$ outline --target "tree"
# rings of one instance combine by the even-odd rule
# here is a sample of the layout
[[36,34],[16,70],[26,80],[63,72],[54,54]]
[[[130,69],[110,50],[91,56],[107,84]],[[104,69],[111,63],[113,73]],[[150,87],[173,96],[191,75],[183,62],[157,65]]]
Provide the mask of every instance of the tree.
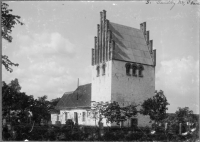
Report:
[[178,123],[184,123],[188,122],[193,123],[197,122],[198,120],[193,113],[193,111],[188,109],[190,108],[189,107],[185,107],[183,108],[179,107],[177,111],[175,112],[175,116]]
[[[162,121],[167,124],[167,126],[166,133],[169,140],[171,139],[175,139],[176,138],[177,140],[180,139],[183,141],[183,139],[191,139],[188,141],[194,141],[199,137],[198,133],[199,128],[198,119],[199,119],[197,115],[193,114],[193,111],[188,108],[190,107],[185,107],[181,108],[179,107],[177,111],[175,113],[169,114],[168,114],[167,118]],[[180,134],[182,135],[179,135]]]
[[25,92],[20,92],[20,94],[19,92],[17,96],[19,97],[16,100],[15,106],[16,112],[18,112],[17,116],[19,117],[17,118],[21,120],[19,121],[26,123],[30,122],[30,111],[32,105],[33,107],[34,101],[33,96],[29,96],[24,93]]
[[13,120],[18,119],[22,122],[26,122],[28,119],[27,120],[28,114],[28,112],[32,106],[33,106],[34,102],[33,96],[29,96],[24,93],[25,92],[20,92],[21,88],[20,83],[19,85],[18,79],[14,79],[8,84],[6,84],[3,80],[2,93],[2,103],[3,117],[9,120]]
[[10,117],[10,111],[12,110],[16,110],[16,103],[17,103],[16,101],[18,97],[18,94],[21,88],[19,84],[17,79],[14,80],[10,82],[12,83],[6,84],[3,80],[2,91],[2,104],[3,116],[7,116]]
[[125,121],[136,115],[137,115],[137,108],[136,110],[137,105],[132,105],[121,107],[120,106],[117,101],[116,103],[115,101],[112,103],[108,104],[108,105],[104,111],[102,113],[106,119],[108,123],[109,122],[111,123],[116,122],[118,126],[120,123],[121,122]]
[[160,92],[155,91],[155,96],[152,97],[154,98],[150,98],[146,100],[145,100],[141,106],[142,106],[141,111],[140,109],[141,114],[145,115],[149,115],[151,120],[155,120],[153,121],[158,122],[166,118],[166,110],[168,109],[167,106],[168,105],[170,104],[168,103],[166,98],[162,90],[158,91]]
[[[7,7],[9,6],[9,5],[5,3],[1,3],[1,24],[2,30],[1,34],[3,39],[7,40],[8,42],[12,42],[12,36],[10,35],[12,31],[12,28],[14,28],[14,25],[18,24],[22,25],[25,24],[19,21],[20,17],[21,16],[14,15],[9,13],[13,11]],[[14,63],[13,62],[9,60],[8,56],[4,55],[2,55],[2,63],[6,69],[7,71],[11,72],[14,70],[10,67],[13,66],[17,66],[20,64]]]
[[21,88],[21,87],[17,78],[15,78],[15,79],[11,81],[9,85],[17,92],[20,92]]
[[93,110],[92,108],[93,118],[96,120],[94,121],[98,120],[98,124],[100,124],[103,118],[106,118],[106,122],[109,123],[111,123],[116,122],[118,126],[121,123],[119,122],[125,121],[134,116],[137,114],[137,108],[136,110],[137,105],[131,105],[123,107],[121,107],[118,103],[118,102],[113,101],[115,102],[110,103],[106,102],[107,103],[101,102],[97,102],[93,103]]
[[53,99],[49,101],[49,106],[50,104],[49,109],[55,109],[55,107],[60,100],[62,98],[55,98],[57,99]]
[[105,110],[109,103],[107,102],[93,102],[92,105],[91,114],[92,112],[92,118],[95,119],[95,126],[96,124],[97,119],[98,120],[98,124],[99,126],[102,121],[103,117],[103,111]]
[[47,122],[50,118],[50,115],[49,110],[50,112],[49,107],[49,102],[47,100],[47,96],[45,95],[41,97],[38,97],[38,99],[35,99],[33,107],[32,106],[31,110],[33,114],[33,120],[38,123],[40,123],[41,119],[47,120]]
[[48,120],[50,119],[50,114],[49,112],[51,107],[51,103],[47,100],[47,96],[45,95],[41,97],[38,97],[38,99],[34,99],[34,98],[31,94],[30,96],[23,92],[21,92],[21,87],[18,81],[18,79],[14,79],[8,84],[6,84],[3,80],[2,85],[2,105],[3,117],[7,119],[13,121],[11,120],[19,119],[20,121],[25,123],[30,122],[30,114],[32,114],[32,120],[36,122],[36,123],[40,123],[41,119]]

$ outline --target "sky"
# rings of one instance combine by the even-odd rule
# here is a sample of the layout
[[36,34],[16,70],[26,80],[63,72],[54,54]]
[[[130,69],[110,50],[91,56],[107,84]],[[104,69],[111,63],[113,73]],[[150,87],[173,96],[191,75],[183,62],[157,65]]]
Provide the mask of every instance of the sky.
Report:
[[74,91],[77,87],[77,81],[79,77],[79,85],[91,83],[91,48],[94,48],[94,38],[97,34],[97,25],[100,21],[100,11],[106,10],[108,20],[112,22],[140,29],[139,28],[141,22],[146,22],[147,28],[150,32],[150,39],[153,39],[153,47],[157,52],[155,80],[156,90],[163,90],[168,102],[170,103],[168,112],[175,112],[178,107],[188,107],[196,113],[200,112],[199,111],[199,21],[200,11],[196,5],[184,4],[160,4],[152,1],[150,5],[145,2],[127,2],[113,1],[95,2],[51,1],[23,1],[7,2],[9,8],[13,10],[12,14],[21,16],[21,20],[25,25],[16,25],[12,32],[13,41],[10,43],[2,39],[2,54],[8,55],[11,61],[20,65],[17,67],[13,67],[13,73],[8,72],[2,65],[2,80],[8,83],[17,78],[22,88],[20,92],[26,92],[27,95],[32,95],[36,98],[47,94],[48,100],[54,99],[62,96],[65,92]]

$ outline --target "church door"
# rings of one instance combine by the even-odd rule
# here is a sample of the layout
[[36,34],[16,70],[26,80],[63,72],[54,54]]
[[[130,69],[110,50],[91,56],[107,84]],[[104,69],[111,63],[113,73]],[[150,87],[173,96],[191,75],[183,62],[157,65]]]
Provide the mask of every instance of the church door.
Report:
[[78,124],[78,113],[76,112],[74,112],[74,120],[75,124]]

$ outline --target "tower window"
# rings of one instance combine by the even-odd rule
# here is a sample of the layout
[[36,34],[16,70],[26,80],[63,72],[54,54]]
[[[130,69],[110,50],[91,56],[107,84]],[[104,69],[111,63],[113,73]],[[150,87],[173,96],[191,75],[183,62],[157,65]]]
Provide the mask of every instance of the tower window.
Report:
[[106,66],[105,62],[102,66],[102,75],[105,75],[105,70]]
[[132,74],[133,76],[137,76],[137,64],[133,63],[132,66]]
[[100,67],[98,65],[96,69],[97,71],[97,78],[100,74]]
[[125,65],[126,69],[126,74],[130,76],[131,63],[130,65],[130,63],[126,63]]
[[141,65],[139,65],[138,68],[139,72],[139,76],[142,77],[143,77],[143,73],[142,72],[144,69],[145,68]]

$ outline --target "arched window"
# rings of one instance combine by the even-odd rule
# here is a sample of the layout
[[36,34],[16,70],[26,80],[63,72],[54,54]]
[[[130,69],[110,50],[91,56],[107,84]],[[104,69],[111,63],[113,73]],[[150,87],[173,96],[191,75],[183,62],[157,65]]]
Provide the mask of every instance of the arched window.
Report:
[[132,74],[133,76],[137,76],[137,70],[138,68],[136,63],[133,63],[132,66]]
[[102,66],[102,75],[105,75],[105,70],[106,66],[105,62]]
[[138,65],[139,75],[141,77],[143,77],[142,70],[143,72],[144,68],[140,63],[139,67]]
[[126,63],[125,65],[126,69],[126,74],[130,76],[131,63],[130,65],[130,63]]
[[100,74],[100,67],[98,65],[96,69],[97,71],[97,78]]

